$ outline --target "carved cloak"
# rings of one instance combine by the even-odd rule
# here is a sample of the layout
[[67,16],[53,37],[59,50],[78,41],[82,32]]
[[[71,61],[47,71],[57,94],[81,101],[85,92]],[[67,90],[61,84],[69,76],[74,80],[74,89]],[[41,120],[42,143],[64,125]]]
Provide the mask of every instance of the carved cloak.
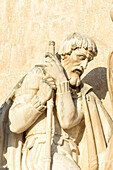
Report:
[[[83,98],[84,115],[86,124],[86,134],[85,138],[87,142],[87,146],[86,145],[88,156],[88,167],[85,169],[89,169],[91,170],[95,169],[96,165],[98,168],[98,160],[99,154],[100,154],[105,151],[108,142],[112,134],[113,130],[113,123],[109,115],[105,110],[103,106],[100,101],[92,91],[91,87],[85,84],[81,90]],[[24,134],[16,134],[12,133],[9,129],[9,123],[8,114],[10,107],[11,107],[14,95],[16,92],[21,86],[24,79],[23,77],[18,84],[15,87],[9,96],[6,101],[2,106],[0,110],[0,169],[3,170],[7,169],[16,170],[21,170],[21,166],[22,148],[24,138]],[[88,148],[88,146],[90,146],[90,141],[94,141],[93,144],[92,153]],[[99,148],[99,144],[100,145],[102,144],[102,148]],[[102,143],[101,143],[100,139],[102,135]]]
[[25,76],[17,83],[17,84],[13,89],[11,93],[9,95],[6,100],[3,104],[0,109],[0,170],[5,170],[9,169],[14,170],[20,170],[21,168],[21,155],[23,139],[23,134],[15,134],[10,131],[9,126],[9,122],[10,124],[8,117],[9,110],[13,102],[13,99],[17,90],[21,87],[23,81]]
[[[81,168],[84,169],[94,170],[99,169],[99,165],[103,163],[102,160],[110,139],[113,133],[113,121],[105,109],[101,102],[98,98],[93,92],[90,86],[85,84],[83,88],[81,89],[83,100],[84,115],[85,121],[85,125],[84,140],[85,138],[83,145],[82,153],[86,153],[87,152],[87,155],[85,154],[83,157],[85,157],[85,160],[84,158],[80,158],[81,160]],[[87,163],[85,162],[87,159]],[[81,154],[81,157],[83,156]],[[87,164],[87,168],[86,166]]]

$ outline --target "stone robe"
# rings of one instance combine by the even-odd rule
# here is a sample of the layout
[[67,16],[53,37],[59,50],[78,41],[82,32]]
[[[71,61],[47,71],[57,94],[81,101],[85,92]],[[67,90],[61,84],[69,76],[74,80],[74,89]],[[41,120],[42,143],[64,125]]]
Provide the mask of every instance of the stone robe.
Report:
[[[54,136],[52,139],[54,142],[52,149],[53,166],[58,169],[64,167],[65,170],[71,168],[75,166],[75,170],[80,168],[76,166],[76,160],[82,169],[89,169],[93,170],[95,167],[99,168],[99,164],[102,160],[101,156],[105,151],[106,149],[113,130],[113,124],[111,119],[109,115],[105,110],[103,106],[100,101],[92,91],[92,88],[87,85],[83,85],[81,88],[82,105],[84,118],[77,125],[75,129],[77,131],[71,130],[65,130],[60,127],[58,119],[55,115],[54,117],[56,122],[55,125],[59,127],[57,131],[58,132],[54,131]],[[37,123],[41,124],[41,120],[44,120],[41,127],[39,124],[39,128],[43,127],[37,133],[38,137],[38,141],[34,135],[28,142],[27,140],[30,136],[26,140],[25,137],[26,136],[25,132],[18,134],[11,132],[9,128],[10,124],[8,115],[10,107],[12,107],[13,101],[15,100],[15,96],[19,93],[21,86],[24,81],[24,77],[17,85],[1,108],[0,121],[0,143],[1,147],[0,152],[0,169],[6,169],[8,168],[12,170],[21,170],[24,163],[26,168],[25,158],[35,161],[27,151],[28,148],[30,152],[35,153],[38,161],[39,156],[42,159],[44,149],[45,137],[45,130],[44,126],[46,121],[46,112],[42,114],[39,118]],[[80,148],[81,146],[79,144],[82,138],[84,142],[85,140],[86,146],[84,143],[84,149],[82,147],[82,151],[84,150],[85,156],[84,155]],[[39,163],[39,169],[43,168],[41,163]],[[42,66],[37,66],[33,69],[36,69],[36,67],[40,67],[44,71]],[[68,164],[66,166],[66,161],[70,160]],[[35,148],[35,152],[32,151],[33,147]],[[92,144],[90,149],[90,141]],[[77,161],[76,155],[79,159]],[[38,169],[34,164],[33,166]],[[61,159],[57,159],[60,157],[61,155]],[[40,135],[39,133],[43,133]],[[26,161],[29,162],[29,160]]]

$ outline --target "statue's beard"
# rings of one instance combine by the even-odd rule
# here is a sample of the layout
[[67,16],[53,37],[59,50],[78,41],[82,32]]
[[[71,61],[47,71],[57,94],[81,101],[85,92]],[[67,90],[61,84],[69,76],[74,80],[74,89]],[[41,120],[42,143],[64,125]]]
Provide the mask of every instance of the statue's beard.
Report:
[[77,87],[81,84],[81,80],[80,76],[76,73],[75,72],[73,76],[72,74],[69,80],[71,86],[73,87]]

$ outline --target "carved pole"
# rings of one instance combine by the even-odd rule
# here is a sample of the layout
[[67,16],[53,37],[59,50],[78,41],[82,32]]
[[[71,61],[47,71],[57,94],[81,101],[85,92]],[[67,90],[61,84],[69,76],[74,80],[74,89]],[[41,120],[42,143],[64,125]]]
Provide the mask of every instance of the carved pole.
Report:
[[[53,93],[51,98],[47,103],[47,119],[46,123],[47,121],[46,130],[46,138],[45,153],[45,170],[50,170],[51,168],[51,146],[52,130],[52,122],[53,108],[54,104],[53,97]],[[55,42],[53,41],[49,41],[49,52],[53,55],[55,55]]]

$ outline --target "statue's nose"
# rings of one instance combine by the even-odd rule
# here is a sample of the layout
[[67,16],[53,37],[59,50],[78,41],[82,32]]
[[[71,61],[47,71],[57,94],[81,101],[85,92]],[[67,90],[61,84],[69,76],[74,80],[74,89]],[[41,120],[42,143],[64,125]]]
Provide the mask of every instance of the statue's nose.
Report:
[[82,65],[83,69],[86,69],[88,64],[88,59],[87,58],[83,61],[82,62],[81,67]]

